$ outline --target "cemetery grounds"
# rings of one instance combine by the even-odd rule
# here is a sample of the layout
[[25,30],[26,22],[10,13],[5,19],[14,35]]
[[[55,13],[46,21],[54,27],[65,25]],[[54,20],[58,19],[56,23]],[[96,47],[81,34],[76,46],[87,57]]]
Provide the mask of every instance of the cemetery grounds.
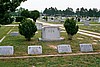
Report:
[[[62,44],[70,44],[72,49],[72,53],[62,53],[65,54],[71,54],[76,53],[74,54],[83,53],[79,51],[81,50],[80,49],[79,44],[84,43],[88,43],[92,44],[93,48],[93,52],[90,53],[99,52],[100,52],[100,40],[99,38],[95,38],[90,36],[83,35],[78,33],[73,37],[73,40],[69,41],[68,39],[67,41],[67,36],[66,32],[60,32],[61,36],[65,38],[65,40],[61,41],[45,42],[40,41],[37,39],[41,37],[41,32],[42,31],[38,30],[38,33],[34,36],[30,42],[26,41],[24,37],[22,35],[16,36],[10,36],[10,32],[17,31],[18,31],[18,27],[16,26],[12,27],[14,26],[2,26],[0,29],[0,39],[1,39],[5,36],[6,36],[4,40],[0,43],[1,46],[14,46],[14,55],[8,56],[0,56],[1,57],[13,57],[28,56],[32,56],[34,57],[25,58],[11,58],[7,59],[3,58],[0,58],[0,67],[100,67],[100,54],[96,54],[88,55],[89,54],[83,55],[76,55],[62,56],[54,57],[56,56],[44,57],[35,57],[36,56],[40,56],[38,55],[29,55],[27,54],[27,50],[28,46],[41,45],[43,49],[43,51],[42,55],[55,55],[60,54],[57,51],[56,46]],[[79,25],[79,28],[83,30],[86,30],[94,32],[100,33],[100,25],[86,26]],[[64,31],[63,29],[62,31]]]

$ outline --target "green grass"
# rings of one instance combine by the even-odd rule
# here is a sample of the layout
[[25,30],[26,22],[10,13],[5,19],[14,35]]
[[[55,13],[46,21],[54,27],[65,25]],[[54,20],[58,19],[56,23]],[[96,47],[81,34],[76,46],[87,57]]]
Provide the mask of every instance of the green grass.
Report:
[[31,66],[40,67],[100,67],[100,55],[81,55],[79,56],[73,56],[59,57],[45,57],[41,58],[41,57],[36,58],[32,58],[20,59],[10,59],[0,60],[0,67],[33,67]]
[[85,30],[96,32],[100,33],[100,25],[95,26],[97,25],[85,26],[83,26],[79,25],[79,28]]
[[[58,54],[57,50],[50,47],[47,45],[52,45],[56,46],[60,44],[70,44],[72,49],[73,53],[79,53],[80,51],[80,49],[79,44],[84,43],[91,43],[93,46],[94,52],[96,52],[100,51],[100,40],[95,38],[82,35],[78,34],[77,34],[74,36],[72,41],[67,40],[67,34],[65,33],[61,33],[61,37],[64,37],[66,39],[63,41],[58,41],[50,42],[46,42],[38,41],[38,38],[42,37],[41,36],[41,31],[37,31],[39,32],[33,37],[31,41],[29,41],[29,42],[25,40],[24,36],[21,35],[17,36],[10,36],[8,33],[7,37],[3,40],[4,41],[0,43],[0,45],[4,46],[11,45],[9,46],[14,46],[14,52],[15,50],[14,56],[28,55],[27,52],[27,50],[28,46],[33,45],[33,46],[36,45],[41,45],[43,48],[43,54]],[[12,29],[12,31],[18,31],[18,27],[14,27],[16,28]],[[84,39],[79,39],[79,38],[83,38]],[[96,41],[97,42],[94,41],[95,39]],[[94,44],[95,43],[97,44]]]
[[[80,50],[79,44],[84,43],[90,43],[94,46],[93,47],[94,52],[100,52],[100,39],[98,39],[91,37],[85,36],[80,34],[76,34],[71,41],[67,40],[67,34],[65,33],[61,33],[61,37],[63,37],[66,39],[63,41],[58,41],[50,42],[46,42],[38,41],[38,38],[41,37],[41,31],[37,31],[39,32],[33,37],[31,41],[29,41],[29,42],[25,40],[24,36],[21,35],[17,36],[10,36],[10,34],[6,34],[11,28],[12,30],[13,31],[18,31],[18,27],[14,27],[13,30],[12,27],[1,27],[0,30],[0,37],[1,39],[4,35],[8,36],[3,40],[4,41],[0,43],[1,46],[14,46],[14,55],[12,56],[23,56],[28,55],[27,52],[27,50],[28,46],[33,45],[41,45],[43,48],[43,54],[58,54],[57,50],[49,47],[48,45],[52,45],[56,46],[60,44],[70,44],[72,49],[72,53],[80,53],[80,52],[79,48]],[[86,55],[74,56],[58,57],[44,57],[34,58],[18,59],[6,59],[0,60],[0,67],[33,67],[31,66],[40,67],[100,67],[100,54],[96,55]],[[92,29],[92,28],[98,30],[100,29],[99,26],[93,26],[91,27],[85,26],[87,27],[83,26],[80,26],[81,29],[86,29],[88,30],[89,28]],[[84,39],[79,39],[82,38]],[[95,43],[97,44],[94,44]]]
[[12,27],[7,27],[4,26],[0,27],[0,39],[8,33]]
[[[92,22],[91,20],[90,24],[100,24],[100,23],[96,22]],[[77,22],[77,24],[85,24],[82,22]]]

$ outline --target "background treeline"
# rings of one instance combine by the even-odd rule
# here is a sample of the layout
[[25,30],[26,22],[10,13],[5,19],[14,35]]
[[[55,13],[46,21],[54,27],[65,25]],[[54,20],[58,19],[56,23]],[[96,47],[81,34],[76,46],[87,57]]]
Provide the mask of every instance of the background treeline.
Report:
[[96,8],[90,9],[92,8],[88,9],[83,7],[81,8],[77,8],[75,12],[73,9],[74,8],[69,8],[69,7],[65,10],[59,10],[55,7],[56,8],[51,7],[49,8],[45,8],[45,10],[43,12],[44,15],[51,16],[76,16],[80,17],[78,16],[85,17],[100,17],[100,10],[99,10]]

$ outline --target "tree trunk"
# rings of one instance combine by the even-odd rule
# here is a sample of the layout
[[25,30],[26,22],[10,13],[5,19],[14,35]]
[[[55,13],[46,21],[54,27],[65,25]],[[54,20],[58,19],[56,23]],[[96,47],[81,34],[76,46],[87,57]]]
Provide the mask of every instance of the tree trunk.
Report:
[[68,35],[68,40],[72,40],[72,38],[73,36],[69,34]]
[[30,38],[26,38],[27,41],[30,41],[32,39]]

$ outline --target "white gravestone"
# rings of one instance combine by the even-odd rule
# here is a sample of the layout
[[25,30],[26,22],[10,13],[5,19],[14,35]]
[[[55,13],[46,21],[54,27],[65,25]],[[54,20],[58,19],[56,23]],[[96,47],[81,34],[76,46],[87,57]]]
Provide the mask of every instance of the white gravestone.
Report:
[[19,34],[19,32],[11,32],[10,35],[13,36],[18,36]]
[[41,30],[43,26],[43,24],[41,23],[37,23],[34,25],[36,25],[38,30]]
[[100,18],[99,16],[98,22],[100,23]]
[[92,44],[80,44],[80,51],[83,52],[88,52],[93,51]]
[[90,21],[85,21],[84,24],[84,26],[89,26]]
[[42,46],[28,46],[28,54],[42,54]]
[[51,26],[46,27],[42,28],[42,38],[39,38],[39,40],[46,41],[51,41],[64,40],[64,38],[61,38],[60,35],[60,31],[59,27]]
[[14,51],[13,46],[0,46],[0,55],[13,55]]
[[57,49],[59,53],[70,52],[72,52],[70,45],[64,44],[60,45],[58,45]]

